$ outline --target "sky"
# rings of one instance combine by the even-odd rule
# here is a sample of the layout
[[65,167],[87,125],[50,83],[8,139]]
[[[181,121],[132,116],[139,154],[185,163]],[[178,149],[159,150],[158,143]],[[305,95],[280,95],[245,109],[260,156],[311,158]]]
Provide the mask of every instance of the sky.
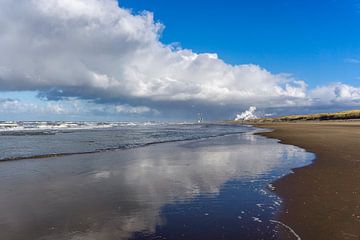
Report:
[[259,116],[275,116],[289,114],[336,111],[360,108],[360,0],[279,1],[255,0],[242,1],[228,0],[216,1],[122,0],[118,2],[114,0],[0,0],[0,120],[154,120],[194,120],[201,111],[206,119],[233,119],[238,114],[254,106]]

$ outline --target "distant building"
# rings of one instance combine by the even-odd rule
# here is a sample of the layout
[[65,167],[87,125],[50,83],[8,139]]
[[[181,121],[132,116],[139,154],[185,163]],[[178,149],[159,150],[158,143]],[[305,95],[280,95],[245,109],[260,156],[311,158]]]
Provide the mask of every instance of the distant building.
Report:
[[198,113],[198,118],[197,123],[203,123],[203,119],[204,121],[202,114],[203,113]]

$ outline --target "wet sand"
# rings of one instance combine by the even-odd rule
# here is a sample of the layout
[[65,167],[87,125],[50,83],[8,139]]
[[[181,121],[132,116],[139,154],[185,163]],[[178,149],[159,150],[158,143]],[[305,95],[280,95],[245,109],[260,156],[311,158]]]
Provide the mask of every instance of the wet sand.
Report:
[[274,132],[261,133],[261,135],[281,140],[282,143],[296,145],[316,154],[316,158],[313,164],[302,168],[294,169],[294,174],[287,175],[274,183],[277,192],[284,201],[283,210],[279,220],[291,227],[303,240],[328,239],[356,240],[360,239],[360,122],[311,122],[313,123],[284,123],[260,124],[256,127],[272,128]]
[[280,209],[282,200],[266,187],[271,182],[288,173],[292,167],[309,165],[314,156],[295,146],[279,144],[277,140],[254,135],[250,132],[241,134],[191,141],[167,143],[132,149],[48,158],[1,162],[0,170],[0,239],[81,240],[160,239],[234,239],[251,240],[256,239],[277,240],[280,226],[274,221]]

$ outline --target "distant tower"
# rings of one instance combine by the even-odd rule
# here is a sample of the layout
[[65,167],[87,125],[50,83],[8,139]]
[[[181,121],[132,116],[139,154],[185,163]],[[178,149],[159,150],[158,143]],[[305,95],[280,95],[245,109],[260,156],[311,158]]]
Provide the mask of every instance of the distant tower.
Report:
[[201,123],[203,122],[203,117],[202,113],[198,113],[198,121],[196,122]]

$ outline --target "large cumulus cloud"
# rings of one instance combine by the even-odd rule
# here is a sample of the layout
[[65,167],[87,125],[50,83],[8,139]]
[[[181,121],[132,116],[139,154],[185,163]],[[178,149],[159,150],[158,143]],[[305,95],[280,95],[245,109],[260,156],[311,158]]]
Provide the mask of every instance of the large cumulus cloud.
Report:
[[75,97],[83,99],[90,99],[100,102],[135,106],[146,105],[150,108],[173,108],[173,106],[184,109],[195,106],[229,106],[229,108],[246,107],[250,104],[262,107],[308,106],[312,104],[312,98],[308,96],[306,84],[285,74],[274,74],[256,65],[249,64],[241,65],[228,65],[215,54],[205,53],[196,53],[191,50],[179,48],[163,44],[159,39],[164,28],[162,24],[154,21],[152,13],[146,12],[136,14],[118,6],[116,0],[0,0],[0,91],[19,90],[33,90],[40,91],[40,96],[50,99],[57,99],[65,97]]
[[356,105],[360,106],[360,88],[358,88],[345,84],[339,83],[336,83],[325,86],[318,87],[311,91],[310,95],[318,104],[327,105]]

